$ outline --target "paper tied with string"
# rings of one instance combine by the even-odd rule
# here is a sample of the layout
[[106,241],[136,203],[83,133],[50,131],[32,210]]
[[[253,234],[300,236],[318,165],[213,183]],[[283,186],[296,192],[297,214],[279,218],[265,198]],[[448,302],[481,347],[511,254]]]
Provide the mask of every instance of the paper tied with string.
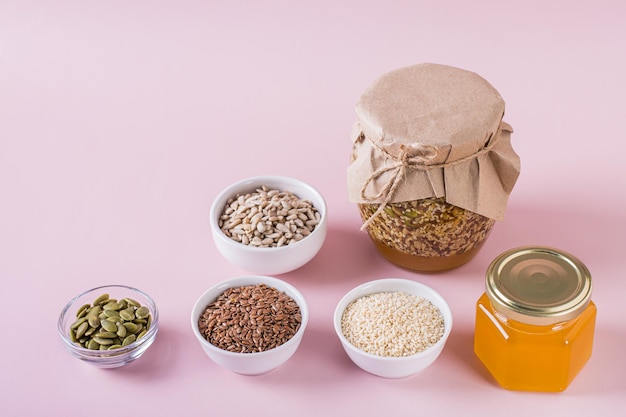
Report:
[[352,160],[347,172],[349,199],[354,203],[381,204],[380,211],[387,204],[443,196],[448,203],[496,220],[503,219],[509,196],[520,173],[520,159],[511,146],[512,127],[502,120],[505,104],[499,93],[485,80],[473,72],[438,64],[420,64],[391,71],[378,79],[363,93],[356,106],[357,119],[352,131],[353,149]]

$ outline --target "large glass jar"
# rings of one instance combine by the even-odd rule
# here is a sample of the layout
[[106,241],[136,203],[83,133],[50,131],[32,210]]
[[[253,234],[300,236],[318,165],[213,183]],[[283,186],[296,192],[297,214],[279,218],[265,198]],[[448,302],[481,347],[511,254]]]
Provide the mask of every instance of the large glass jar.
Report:
[[496,258],[488,268],[486,276],[486,292],[477,300],[474,346],[475,353],[499,385],[507,389],[527,391],[556,392],[565,390],[591,357],[596,315],[596,306],[591,300],[592,283],[590,273],[583,263],[572,255],[555,249],[543,247],[525,247],[508,251]]
[[520,162],[510,143],[512,127],[503,121],[504,102],[496,90],[477,74],[457,68],[435,64],[421,64],[395,70],[381,76],[363,94],[356,105],[357,121],[352,132],[353,148],[347,175],[350,201],[357,203],[363,227],[381,254],[388,260],[402,267],[423,272],[443,271],[465,264],[476,255],[497,220],[503,219],[509,195],[520,173]]

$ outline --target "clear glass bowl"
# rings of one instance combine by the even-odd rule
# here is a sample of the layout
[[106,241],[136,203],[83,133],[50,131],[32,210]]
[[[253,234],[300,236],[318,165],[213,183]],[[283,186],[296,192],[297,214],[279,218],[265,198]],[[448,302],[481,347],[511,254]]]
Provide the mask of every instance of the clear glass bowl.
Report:
[[[159,316],[157,307],[153,299],[147,294],[135,288],[123,285],[105,285],[88,290],[73,298],[63,309],[58,320],[58,331],[65,347],[73,356],[96,367],[105,368],[117,368],[128,364],[139,358],[153,343],[158,332]],[[118,300],[125,298],[131,298],[150,310],[151,323],[145,334],[132,343],[125,346],[110,350],[94,350],[83,347],[72,339],[70,335],[70,328],[77,318],[77,313],[84,305],[91,305],[101,294],[109,294],[110,298]]]

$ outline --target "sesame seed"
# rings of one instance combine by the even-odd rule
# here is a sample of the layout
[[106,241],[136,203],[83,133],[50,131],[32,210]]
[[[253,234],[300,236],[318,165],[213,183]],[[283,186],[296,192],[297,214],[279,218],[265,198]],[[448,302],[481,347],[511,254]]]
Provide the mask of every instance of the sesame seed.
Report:
[[390,357],[405,357],[424,351],[439,341],[442,337],[445,329],[443,316],[437,307],[428,300],[422,297],[401,292],[380,292],[361,297],[355,300],[347,306],[342,316],[341,324],[342,332],[348,341],[357,348],[374,355]]

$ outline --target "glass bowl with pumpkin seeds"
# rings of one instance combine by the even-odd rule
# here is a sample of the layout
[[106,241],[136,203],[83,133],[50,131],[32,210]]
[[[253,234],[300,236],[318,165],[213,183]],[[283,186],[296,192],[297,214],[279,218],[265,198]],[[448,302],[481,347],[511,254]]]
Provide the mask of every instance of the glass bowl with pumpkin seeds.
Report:
[[123,285],[107,285],[88,290],[73,298],[63,309],[58,320],[58,331],[64,345],[73,356],[83,361],[100,368],[114,368],[126,365],[139,358],[153,344],[158,331],[158,310],[154,301],[149,295],[138,289]]

